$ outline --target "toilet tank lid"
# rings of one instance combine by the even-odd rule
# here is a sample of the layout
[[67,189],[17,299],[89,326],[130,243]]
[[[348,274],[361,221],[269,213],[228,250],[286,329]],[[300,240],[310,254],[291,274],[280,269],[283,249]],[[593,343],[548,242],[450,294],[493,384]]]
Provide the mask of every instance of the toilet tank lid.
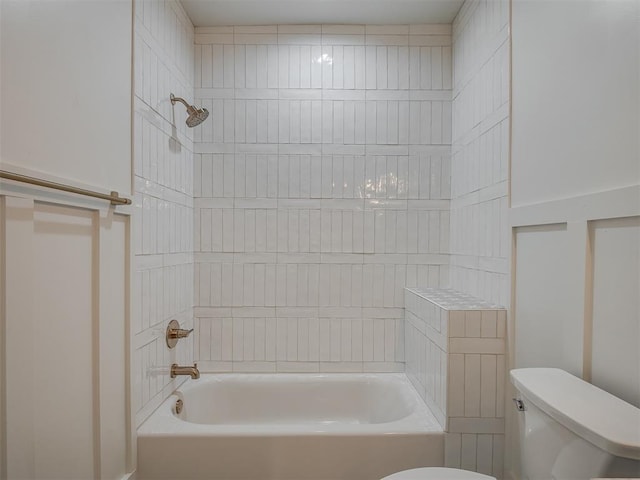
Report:
[[565,371],[554,368],[524,368],[511,370],[510,374],[512,383],[524,397],[555,420],[576,434],[604,450],[616,456],[640,460],[640,409]]

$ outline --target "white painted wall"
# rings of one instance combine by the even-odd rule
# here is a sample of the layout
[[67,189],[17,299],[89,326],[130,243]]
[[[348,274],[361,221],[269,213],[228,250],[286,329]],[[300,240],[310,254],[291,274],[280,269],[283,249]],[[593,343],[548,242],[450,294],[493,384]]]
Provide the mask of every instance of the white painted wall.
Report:
[[[565,352],[556,351],[546,342],[516,342],[517,365],[523,366],[555,358],[557,365],[579,374],[590,375],[590,359],[582,366],[582,356],[591,357],[590,347],[574,349],[570,360],[566,351],[571,336],[583,337],[580,330],[563,328],[567,321],[590,322],[591,295],[601,299],[602,288],[626,273],[610,265],[621,265],[606,240],[598,240],[603,231],[598,228],[589,252],[583,251],[588,245],[589,221],[637,215],[639,210],[637,187],[640,182],[640,153],[638,149],[640,80],[640,3],[633,1],[540,2],[516,0],[513,5],[513,119],[512,182],[513,208],[511,212],[512,224],[518,226],[552,223],[565,224],[567,232],[580,230],[564,247],[561,233],[552,241],[545,229],[517,231],[516,299],[524,298],[516,304],[516,333],[520,336],[519,325],[548,337],[564,331],[567,339],[556,346]],[[584,294],[583,288],[590,274],[591,265],[584,266],[586,256],[597,258],[593,293]],[[535,303],[545,305],[546,319],[542,322],[533,309]],[[635,301],[630,293],[617,307],[625,311],[625,302]],[[561,256],[544,267],[546,260],[556,254]],[[598,255],[602,244],[609,252]],[[569,260],[578,250],[578,262]],[[553,323],[557,332],[548,331]],[[541,285],[535,291],[528,286]],[[542,25],[546,35],[539,34]],[[624,255],[622,247],[616,255]]]
[[[130,210],[126,207],[110,207],[108,202],[2,180],[0,184],[0,246],[1,266],[0,355],[1,409],[0,478],[90,478],[119,479],[131,469],[131,439],[128,336],[130,301]],[[0,2],[1,56],[1,168],[51,180],[93,188],[104,193],[115,189],[127,198],[131,192],[131,55],[132,3],[125,1],[7,1]]]
[[131,124],[129,115],[131,102],[131,56],[131,2],[102,0],[88,2],[80,0],[45,1],[41,0],[20,1],[2,0],[1,5],[1,91],[0,134],[2,138],[0,160],[4,165],[14,165],[81,183],[129,194],[131,190]]
[[531,0],[514,0],[513,31],[513,127],[512,203],[515,207],[639,184],[640,179],[640,121],[639,117],[640,93],[640,59],[638,53],[640,38],[640,3],[634,0],[535,1]]
[[[640,342],[640,309],[638,305],[640,188],[640,3],[633,0],[608,1],[602,0],[543,2],[528,0],[512,0],[513,81],[512,110],[513,123],[510,224],[514,229],[514,304],[512,312],[512,367],[557,366],[580,376],[634,404],[640,405],[638,346]],[[518,477],[518,452],[515,422],[508,417],[507,473]]]

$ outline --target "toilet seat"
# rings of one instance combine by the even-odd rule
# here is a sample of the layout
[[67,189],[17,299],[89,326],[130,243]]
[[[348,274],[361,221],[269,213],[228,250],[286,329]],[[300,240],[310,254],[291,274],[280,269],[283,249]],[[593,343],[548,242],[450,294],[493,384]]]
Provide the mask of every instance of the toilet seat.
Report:
[[385,477],[380,480],[497,480],[493,477],[471,471],[451,468],[431,467],[425,467],[401,471]]

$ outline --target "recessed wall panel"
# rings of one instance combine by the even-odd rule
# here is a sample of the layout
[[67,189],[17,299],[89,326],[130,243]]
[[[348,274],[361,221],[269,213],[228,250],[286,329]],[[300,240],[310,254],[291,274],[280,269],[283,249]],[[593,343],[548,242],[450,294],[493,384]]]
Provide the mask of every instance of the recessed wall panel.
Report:
[[594,384],[635,405],[640,407],[640,216],[624,219],[593,222],[593,256],[594,260],[593,281],[593,329],[592,352],[592,380]]
[[516,253],[515,336],[515,367],[558,367],[580,376],[582,372],[582,333],[583,329],[582,302],[580,294],[584,287],[584,275],[574,268],[574,248],[565,224],[522,228],[518,229],[516,235]]
[[35,388],[34,408],[35,478],[94,478],[94,436],[93,377],[94,295],[95,229],[93,212],[72,208],[36,204],[34,216],[33,257],[38,272],[33,278],[34,331],[35,335],[33,339],[35,367],[33,372]]
[[[0,301],[2,306],[0,306],[0,421],[2,425],[6,425],[6,382],[5,378],[6,360],[5,346],[6,336],[6,321],[5,317],[6,313],[6,303],[4,295],[6,295],[5,278],[5,261],[3,253],[6,244],[5,229],[5,199],[0,196]],[[4,428],[0,430],[0,478],[7,478],[6,452],[6,432]]]
[[127,440],[128,428],[127,410],[128,400],[126,391],[127,383],[128,353],[126,349],[128,292],[130,288],[129,275],[129,256],[128,227],[129,217],[115,214],[101,219],[100,247],[100,316],[99,345],[98,349],[100,372],[100,460],[101,478],[115,479],[120,478],[126,473],[127,457],[130,445]]

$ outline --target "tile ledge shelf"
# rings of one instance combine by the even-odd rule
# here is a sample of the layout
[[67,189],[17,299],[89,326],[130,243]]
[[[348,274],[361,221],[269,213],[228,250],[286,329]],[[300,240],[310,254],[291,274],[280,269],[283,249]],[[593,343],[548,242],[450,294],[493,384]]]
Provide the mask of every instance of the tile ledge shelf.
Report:
[[505,307],[488,302],[468,294],[452,289],[446,289],[426,287],[405,287],[405,290],[431,302],[444,310],[504,310]]

